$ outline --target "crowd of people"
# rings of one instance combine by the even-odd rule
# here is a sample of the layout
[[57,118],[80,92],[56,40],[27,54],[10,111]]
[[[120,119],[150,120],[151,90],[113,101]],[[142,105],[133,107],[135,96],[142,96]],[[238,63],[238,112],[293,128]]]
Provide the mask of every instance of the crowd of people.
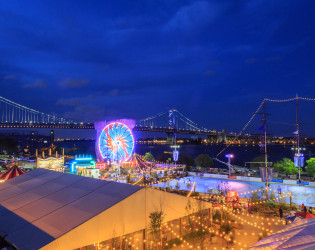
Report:
[[301,211],[306,212],[308,212],[315,215],[315,208],[309,207],[307,210],[307,208],[304,204],[303,202],[301,206]]

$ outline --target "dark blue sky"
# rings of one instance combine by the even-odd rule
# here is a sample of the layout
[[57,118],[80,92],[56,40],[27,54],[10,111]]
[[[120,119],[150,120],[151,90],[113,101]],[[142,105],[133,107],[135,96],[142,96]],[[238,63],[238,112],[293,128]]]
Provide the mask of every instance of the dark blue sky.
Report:
[[[46,113],[59,114],[71,119],[91,121],[125,117],[139,119],[152,115],[173,106],[196,122],[208,128],[220,130],[225,127],[228,131],[239,131],[264,98],[293,98],[297,93],[301,96],[315,97],[314,84],[314,26],[315,2],[302,0],[198,1],[173,0],[159,1],[78,1],[10,1],[0,1],[0,72],[1,96]],[[272,104],[266,107],[272,114],[271,121],[273,132],[288,136],[294,129],[294,105]],[[301,104],[301,116],[305,135],[315,135],[312,130],[315,119],[315,102]]]

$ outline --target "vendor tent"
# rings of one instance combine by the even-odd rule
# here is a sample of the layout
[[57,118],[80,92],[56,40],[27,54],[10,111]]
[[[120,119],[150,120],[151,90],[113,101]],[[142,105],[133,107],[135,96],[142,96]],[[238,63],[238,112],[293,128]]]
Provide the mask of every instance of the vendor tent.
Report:
[[0,175],[0,180],[7,180],[20,175],[25,173],[26,171],[21,169],[16,165],[13,166],[5,172]]
[[[186,215],[185,208],[189,199],[193,206],[200,205],[197,200],[147,187],[143,187],[127,184],[62,173],[44,169],[37,169],[0,184],[0,236],[12,245],[19,249],[75,249],[80,248],[110,239],[117,236],[128,234],[145,229],[150,224],[149,217],[150,213],[163,210],[164,221],[170,221]],[[211,203],[203,203],[205,208],[211,207]]]
[[308,212],[299,212],[294,214],[297,216],[298,216],[302,217],[306,219],[315,218],[315,215],[312,214]]
[[294,250],[305,249],[315,249],[315,219],[301,219],[290,224],[286,226],[282,229],[271,235],[259,241],[248,249],[285,249],[289,250],[290,249]]

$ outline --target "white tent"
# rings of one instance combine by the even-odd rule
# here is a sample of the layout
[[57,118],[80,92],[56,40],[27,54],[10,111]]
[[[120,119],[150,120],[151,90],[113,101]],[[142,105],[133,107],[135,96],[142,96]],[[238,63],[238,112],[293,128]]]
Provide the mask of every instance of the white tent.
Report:
[[[149,213],[162,209],[165,216],[164,221],[169,221],[186,215],[185,207],[189,199],[195,205],[197,200],[149,188],[73,175],[42,169],[37,169],[0,184],[0,236],[4,237],[9,243],[20,249],[72,249],[79,248],[110,239],[116,236],[132,233],[143,229],[149,224]],[[209,208],[212,204],[204,203],[205,207]]]
[[248,249],[284,249],[288,250],[290,249],[294,250],[305,249],[315,249],[315,219],[301,219],[294,222],[286,226],[282,229],[271,235],[259,241]]

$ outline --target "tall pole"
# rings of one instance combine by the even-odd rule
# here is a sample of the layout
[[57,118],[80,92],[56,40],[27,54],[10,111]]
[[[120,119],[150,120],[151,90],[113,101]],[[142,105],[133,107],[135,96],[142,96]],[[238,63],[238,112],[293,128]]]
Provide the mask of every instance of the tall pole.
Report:
[[268,201],[268,170],[267,153],[267,138],[266,119],[265,111],[266,107],[266,102],[264,99],[263,108],[263,119],[264,135],[264,148],[265,162],[266,178],[266,198]]
[[229,172],[229,176],[231,176],[231,157],[228,157],[228,162]]
[[299,176],[299,182],[301,181],[300,176],[300,153],[299,138],[299,132],[298,117],[298,95],[296,95],[296,127],[297,139],[296,143],[297,149],[298,162]]
[[[176,133],[174,133],[174,138],[175,152],[176,150]],[[175,171],[177,166],[176,163],[176,157],[175,159]]]

